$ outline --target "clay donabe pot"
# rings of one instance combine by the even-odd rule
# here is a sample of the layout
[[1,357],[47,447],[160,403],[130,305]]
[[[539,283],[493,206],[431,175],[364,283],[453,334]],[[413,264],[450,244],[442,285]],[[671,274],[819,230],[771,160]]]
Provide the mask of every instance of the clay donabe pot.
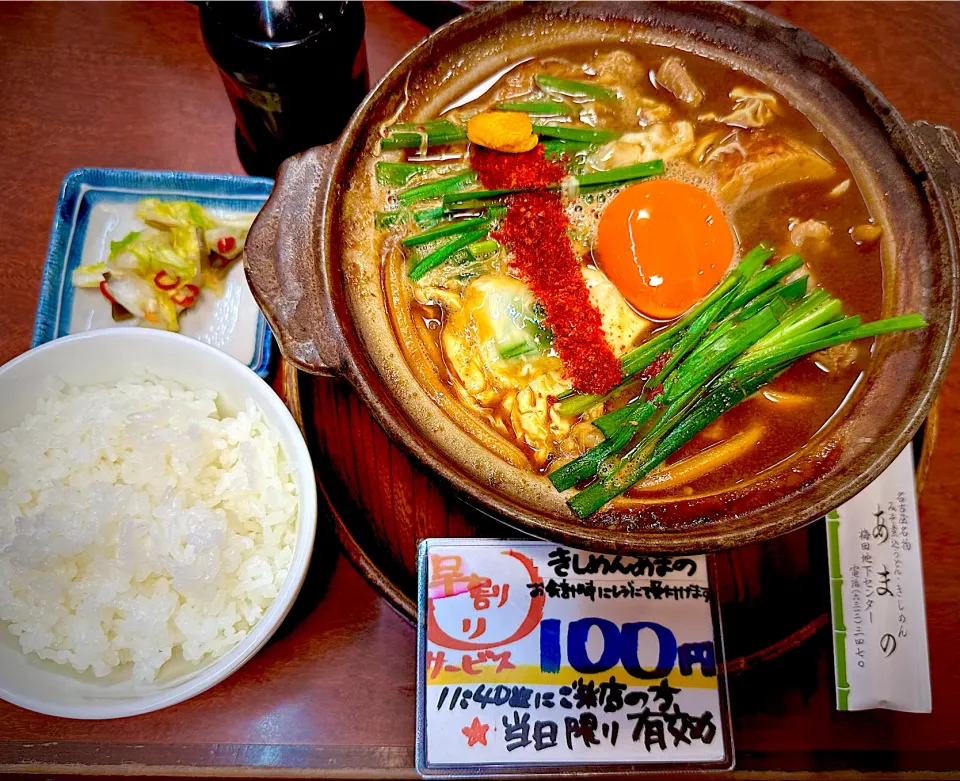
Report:
[[[392,69],[358,109],[339,141],[289,159],[281,168],[273,194],[255,222],[246,247],[246,275],[287,359],[306,372],[342,377],[351,383],[389,434],[449,482],[465,500],[533,535],[597,550],[685,552],[715,550],[748,544],[789,532],[825,514],[868,485],[910,441],[935,397],[955,345],[958,311],[957,219],[960,214],[960,146],[953,131],[923,123],[908,124],[859,72],[808,34],[753,8],[710,3],[618,3],[494,4],[453,21],[419,44]],[[874,216],[884,227],[884,316],[919,311],[931,325],[926,329],[878,338],[868,370],[852,400],[803,452],[775,469],[760,489],[752,483],[689,506],[663,506],[663,517],[679,512],[698,518],[674,527],[638,521],[636,513],[618,502],[584,522],[576,519],[546,479],[506,463],[463,430],[414,377],[389,319],[373,227],[373,163],[378,125],[392,116],[409,96],[399,121],[420,121],[513,62],[575,43],[646,41],[688,51],[737,67],[770,86],[803,112],[846,159]],[[823,459],[828,443],[836,457]]]

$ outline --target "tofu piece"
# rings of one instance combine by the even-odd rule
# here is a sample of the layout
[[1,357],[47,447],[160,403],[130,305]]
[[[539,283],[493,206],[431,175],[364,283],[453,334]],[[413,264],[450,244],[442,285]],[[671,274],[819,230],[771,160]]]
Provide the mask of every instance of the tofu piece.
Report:
[[821,181],[834,177],[835,171],[834,166],[814,149],[800,142],[778,135],[771,135],[753,132],[739,134],[737,147],[729,152],[716,155],[712,166],[718,175],[720,198],[729,203],[742,203],[784,186],[806,181]]

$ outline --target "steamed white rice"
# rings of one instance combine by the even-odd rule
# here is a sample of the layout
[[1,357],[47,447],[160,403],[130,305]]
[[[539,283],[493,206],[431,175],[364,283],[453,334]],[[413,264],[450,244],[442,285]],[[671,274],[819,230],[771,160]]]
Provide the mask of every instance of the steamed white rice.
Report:
[[222,654],[242,639],[263,615],[283,584],[292,560],[296,533],[297,497],[293,475],[279,443],[252,400],[235,416],[220,415],[215,391],[188,391],[176,383],[137,377],[117,384],[76,388],[55,381],[20,426],[0,434],[0,618],[18,638],[22,650],[103,677],[122,664],[132,663],[133,678],[149,682],[177,649],[187,661]]

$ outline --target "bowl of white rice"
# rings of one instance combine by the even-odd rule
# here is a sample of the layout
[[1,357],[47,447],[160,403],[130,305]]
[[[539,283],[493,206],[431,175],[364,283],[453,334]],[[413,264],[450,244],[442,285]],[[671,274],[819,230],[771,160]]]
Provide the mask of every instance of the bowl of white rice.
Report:
[[86,332],[47,343],[0,367],[0,697],[30,710],[68,718],[107,719],[144,713],[180,702],[217,684],[247,662],[269,639],[290,610],[306,575],[316,532],[316,488],[310,456],[299,428],[278,396],[251,369],[209,345],[176,334],[146,329],[123,328]]

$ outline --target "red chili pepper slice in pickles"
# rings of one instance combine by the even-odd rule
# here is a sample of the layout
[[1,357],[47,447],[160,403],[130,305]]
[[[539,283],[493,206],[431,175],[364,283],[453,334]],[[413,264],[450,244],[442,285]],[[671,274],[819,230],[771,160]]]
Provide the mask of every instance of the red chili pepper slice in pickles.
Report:
[[191,284],[187,284],[171,296],[171,301],[175,304],[187,308],[191,307],[197,300],[200,294],[200,289],[196,286]]
[[104,298],[108,300],[112,304],[116,305],[118,303],[114,297],[110,293],[106,281],[101,281],[99,284],[99,289]]
[[162,270],[154,276],[154,285],[161,290],[168,291],[177,288],[180,284],[181,280],[181,276],[171,276],[164,270]]

